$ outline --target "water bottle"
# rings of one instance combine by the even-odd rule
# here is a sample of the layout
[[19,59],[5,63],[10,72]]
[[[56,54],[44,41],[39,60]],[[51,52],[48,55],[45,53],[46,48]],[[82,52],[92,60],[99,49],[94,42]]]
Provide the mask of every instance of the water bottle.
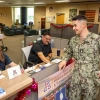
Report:
[[42,39],[40,35],[37,39],[37,41],[40,41]]
[[51,48],[54,48],[54,41],[55,40],[51,39]]
[[39,35],[41,35],[41,30],[39,28]]

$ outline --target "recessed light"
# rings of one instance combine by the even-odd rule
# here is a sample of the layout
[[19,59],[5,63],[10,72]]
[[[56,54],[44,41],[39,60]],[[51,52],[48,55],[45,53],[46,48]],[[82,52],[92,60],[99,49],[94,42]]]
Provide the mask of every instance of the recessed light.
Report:
[[36,2],[33,4],[45,4],[47,3],[41,2]]
[[0,3],[4,2],[6,1],[0,1]]
[[59,3],[62,2],[70,2],[70,0],[57,0],[59,1],[54,1]]

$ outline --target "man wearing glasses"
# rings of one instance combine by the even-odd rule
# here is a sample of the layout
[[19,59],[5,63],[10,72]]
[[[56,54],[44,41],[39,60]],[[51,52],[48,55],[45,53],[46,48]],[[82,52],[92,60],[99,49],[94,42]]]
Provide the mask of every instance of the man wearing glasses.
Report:
[[47,32],[42,35],[42,39],[41,40],[36,42],[32,47],[30,51],[30,52],[29,56],[28,61],[33,62],[35,64],[41,63],[42,62],[49,63],[51,59],[52,55],[52,52],[50,44],[51,36],[52,35],[48,32]]

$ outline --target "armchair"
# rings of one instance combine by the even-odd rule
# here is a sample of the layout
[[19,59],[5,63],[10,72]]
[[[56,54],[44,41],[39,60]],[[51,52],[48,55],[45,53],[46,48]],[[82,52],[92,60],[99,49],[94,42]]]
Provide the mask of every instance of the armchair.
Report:
[[23,29],[21,28],[16,28],[15,31],[16,31],[16,35],[23,34]]

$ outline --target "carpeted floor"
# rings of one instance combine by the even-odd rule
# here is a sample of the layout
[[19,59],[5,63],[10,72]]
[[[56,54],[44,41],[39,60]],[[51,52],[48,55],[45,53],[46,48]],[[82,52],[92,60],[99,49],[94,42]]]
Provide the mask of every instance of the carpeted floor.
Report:
[[[21,42],[24,38],[24,35],[17,35],[13,36],[6,36],[6,37],[4,40],[3,38],[4,46],[7,46],[8,48],[8,50],[4,52],[10,57],[11,60],[18,64],[20,62],[22,62],[22,55],[21,46]],[[0,42],[0,45],[2,45],[2,42]]]

